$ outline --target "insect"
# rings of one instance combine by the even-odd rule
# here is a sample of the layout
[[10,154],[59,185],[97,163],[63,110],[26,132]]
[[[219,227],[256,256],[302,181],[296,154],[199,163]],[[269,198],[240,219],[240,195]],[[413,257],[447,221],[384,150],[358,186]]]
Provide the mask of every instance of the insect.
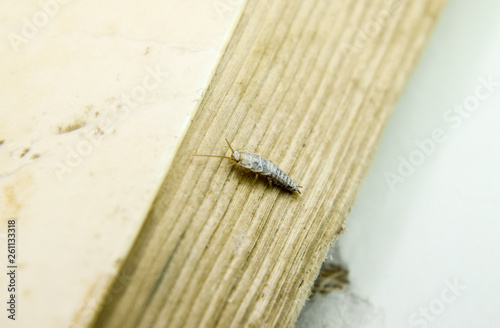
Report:
[[348,276],[348,271],[340,265],[335,264],[331,262],[325,262],[321,268],[319,275],[314,283],[312,290],[313,295],[316,294],[325,295],[335,290],[341,290],[345,288],[349,283]]
[[225,139],[232,153],[231,157],[214,155],[193,154],[195,156],[216,157],[230,159],[234,161],[237,165],[249,170],[259,176],[266,177],[270,185],[275,185],[292,193],[301,193],[299,189],[303,187],[298,185],[280,169],[277,166],[267,159],[257,154],[244,150],[234,150],[227,139]]

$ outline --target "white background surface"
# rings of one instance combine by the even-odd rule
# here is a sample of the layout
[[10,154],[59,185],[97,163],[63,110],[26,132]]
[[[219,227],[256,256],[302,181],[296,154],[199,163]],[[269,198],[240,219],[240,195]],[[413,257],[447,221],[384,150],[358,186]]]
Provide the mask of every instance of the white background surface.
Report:
[[[347,222],[347,230],[335,246],[336,262],[340,261],[349,271],[350,285],[343,292],[333,292],[325,296],[315,296],[306,304],[297,323],[298,327],[500,327],[500,38],[500,2],[496,0],[450,0],[414,74],[400,100],[383,136],[373,164],[365,180]],[[429,155],[423,156],[415,142],[432,138],[435,128],[445,135],[432,147],[427,141]],[[487,94],[480,78],[496,81],[497,85]],[[413,171],[407,167],[404,176],[398,173],[404,160],[413,161]],[[391,184],[387,182],[387,175],[400,175],[400,181]],[[455,112],[460,105],[468,105],[473,111]]]

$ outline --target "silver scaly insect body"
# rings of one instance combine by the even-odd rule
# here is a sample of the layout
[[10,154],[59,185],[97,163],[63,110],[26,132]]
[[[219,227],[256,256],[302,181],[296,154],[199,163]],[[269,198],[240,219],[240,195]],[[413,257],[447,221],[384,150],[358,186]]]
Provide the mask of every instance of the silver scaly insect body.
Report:
[[270,185],[274,184],[275,185],[290,192],[300,194],[299,186],[279,168],[273,163],[267,159],[257,154],[244,150],[233,150],[227,139],[225,140],[232,152],[231,157],[212,155],[204,155],[196,154],[193,156],[202,156],[226,158],[235,161],[240,166],[258,175],[266,177]]

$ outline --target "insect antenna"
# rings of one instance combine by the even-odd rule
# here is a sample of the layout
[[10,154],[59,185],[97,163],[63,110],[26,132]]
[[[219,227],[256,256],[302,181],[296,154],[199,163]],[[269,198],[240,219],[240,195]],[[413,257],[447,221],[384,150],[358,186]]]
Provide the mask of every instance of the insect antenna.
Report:
[[193,154],[193,156],[197,156],[210,157],[216,157],[221,158],[232,159],[231,157],[223,156],[214,155],[198,154]]
[[[232,157],[224,156],[215,155],[201,154],[193,154],[193,156],[198,156],[209,157],[213,157],[224,158],[233,160],[233,158]],[[229,147],[234,154],[234,151],[229,142],[226,137],[225,139]]]
[[226,137],[225,139],[228,145],[231,150],[232,153],[234,153],[234,151],[229,142]]

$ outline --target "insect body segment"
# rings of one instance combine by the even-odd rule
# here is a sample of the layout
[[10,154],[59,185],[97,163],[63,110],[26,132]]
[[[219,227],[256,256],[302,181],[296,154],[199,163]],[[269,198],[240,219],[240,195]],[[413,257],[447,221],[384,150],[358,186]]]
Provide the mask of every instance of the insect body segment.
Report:
[[238,165],[266,178],[271,185],[274,184],[281,188],[293,193],[295,192],[300,194],[299,186],[297,186],[293,180],[289,177],[273,163],[267,159],[257,154],[242,150],[234,150],[226,139],[228,145],[232,152],[231,157],[211,155],[201,155],[195,154],[195,156],[199,156],[218,157],[231,159],[237,163]]

